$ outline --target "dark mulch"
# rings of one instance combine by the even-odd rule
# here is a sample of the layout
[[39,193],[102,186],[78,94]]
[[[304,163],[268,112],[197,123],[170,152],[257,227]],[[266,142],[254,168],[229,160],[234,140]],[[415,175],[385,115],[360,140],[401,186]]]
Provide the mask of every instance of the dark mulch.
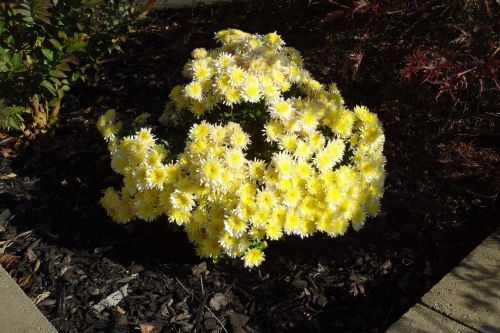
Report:
[[[297,332],[379,332],[387,328],[498,225],[499,164],[498,99],[484,92],[484,97],[464,96],[465,102],[456,106],[445,96],[436,102],[434,90],[400,81],[398,73],[407,53],[428,41],[447,44],[453,8],[427,6],[381,15],[345,15],[330,5],[295,2],[264,1],[152,13],[150,20],[127,43],[124,54],[108,60],[89,86],[77,87],[66,97],[59,126],[21,150],[11,150],[13,141],[6,137],[0,138],[0,252],[0,261],[60,332]],[[322,83],[338,82],[348,105],[365,104],[381,116],[386,133],[387,187],[380,216],[370,221],[360,233],[350,231],[344,238],[332,239],[319,235],[306,239],[291,238],[270,244],[265,264],[259,270],[247,271],[237,262],[200,262],[183,234],[161,220],[149,224],[137,222],[122,227],[112,223],[97,203],[103,189],[120,180],[111,170],[105,146],[95,128],[96,117],[111,106],[129,118],[148,111],[154,125],[167,99],[169,88],[178,83],[180,70],[192,48],[213,45],[213,32],[225,27],[236,27],[252,32],[279,31],[287,42],[303,53],[306,65]],[[157,126],[156,133],[168,136]]]

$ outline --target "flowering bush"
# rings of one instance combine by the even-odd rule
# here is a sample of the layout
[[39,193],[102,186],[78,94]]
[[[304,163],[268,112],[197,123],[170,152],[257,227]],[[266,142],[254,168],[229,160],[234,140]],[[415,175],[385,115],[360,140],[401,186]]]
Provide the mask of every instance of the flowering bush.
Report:
[[283,40],[275,32],[264,36],[231,29],[218,32],[216,38],[223,45],[215,50],[194,49],[191,60],[185,65],[184,74],[191,80],[186,85],[174,87],[163,118],[168,124],[194,122],[188,131],[184,149],[176,156],[157,140],[148,128],[141,129],[134,136],[118,137],[119,125],[112,110],[99,118],[98,127],[109,145],[113,169],[124,177],[124,186],[118,191],[112,188],[106,190],[101,202],[109,215],[117,222],[125,223],[137,217],[149,222],[165,213],[172,221],[183,227],[199,256],[216,258],[222,255],[242,258],[247,267],[259,266],[263,261],[266,241],[279,239],[285,235],[309,236],[316,232],[323,232],[333,237],[345,234],[350,224],[357,231],[363,226],[367,216],[376,216],[383,193],[385,158],[382,153],[384,135],[378,118],[365,107],[357,106],[352,110],[347,109],[335,85],[325,88],[303,68],[301,56],[296,49],[284,46]]

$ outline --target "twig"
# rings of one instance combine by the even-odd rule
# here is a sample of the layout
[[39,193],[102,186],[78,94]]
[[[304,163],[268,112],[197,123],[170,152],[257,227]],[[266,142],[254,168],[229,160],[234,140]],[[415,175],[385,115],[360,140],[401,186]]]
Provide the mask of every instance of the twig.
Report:
[[213,313],[207,305],[205,305],[205,307],[209,312],[216,320],[221,326],[222,330],[226,333],[229,333],[225,327],[223,322]]
[[185,291],[189,293],[196,298],[198,297],[194,296],[194,293],[186,288],[176,276],[175,278],[176,280]]
[[191,333],[194,333],[198,332],[200,326],[201,320],[202,315],[204,311],[204,307],[206,307],[206,303],[208,299],[209,295],[209,293],[204,293],[204,295],[200,303],[193,328],[192,327]]
[[[207,311],[212,315],[219,324],[220,325],[222,330],[226,333],[229,333],[225,327],[223,322],[211,311],[209,307],[205,304],[204,306]],[[194,293],[185,287],[177,277],[175,277],[176,280],[185,291],[191,294],[194,298],[198,300],[199,299],[198,297],[194,295]]]

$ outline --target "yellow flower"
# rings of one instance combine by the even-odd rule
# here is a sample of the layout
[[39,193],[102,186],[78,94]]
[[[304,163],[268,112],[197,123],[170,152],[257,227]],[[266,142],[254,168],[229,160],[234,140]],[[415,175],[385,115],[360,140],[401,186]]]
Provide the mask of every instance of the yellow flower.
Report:
[[291,134],[287,135],[283,135],[280,140],[280,146],[284,149],[288,151],[293,153],[296,150],[298,142],[298,139],[296,135],[292,135]]
[[172,206],[176,209],[183,211],[190,211],[194,208],[195,202],[193,194],[176,190],[170,195],[170,202]]
[[266,137],[266,141],[269,142],[274,142],[278,140],[282,134],[284,129],[282,124],[276,121],[271,120],[271,121],[266,124],[264,128],[264,130]]
[[316,115],[311,111],[305,110],[307,111],[302,112],[301,115],[300,121],[301,121],[302,128],[307,132],[311,132],[315,131],[317,126],[318,126],[318,119]]
[[300,226],[303,222],[299,214],[294,210],[292,210],[288,212],[284,225],[284,229],[285,233],[290,234],[297,233],[299,230]]
[[240,130],[241,131],[236,131],[231,134],[229,139],[231,144],[233,148],[241,149],[245,149],[250,143],[250,139],[248,135],[242,131]]
[[310,144],[302,140],[297,140],[297,144],[296,148],[294,152],[294,155],[297,159],[302,160],[308,159],[312,154],[313,153],[313,149],[311,148]]
[[202,167],[201,172],[203,180],[207,181],[208,182],[216,182],[220,179],[222,169],[219,161],[217,160],[210,160],[206,162],[205,162],[203,166]]
[[198,81],[201,82],[205,81],[210,79],[213,74],[211,69],[206,61],[200,60],[194,60],[192,66],[193,78]]
[[241,68],[237,66],[232,66],[234,67],[229,68],[228,73],[230,83],[233,87],[237,87],[243,84],[245,80],[246,76],[246,75],[245,71]]
[[180,176],[181,174],[181,170],[178,164],[167,164],[165,167],[165,182],[168,183],[172,183],[176,181]]
[[208,53],[206,49],[202,48],[197,48],[193,50],[191,54],[193,58],[200,59],[200,58],[204,58],[208,56]]
[[245,82],[242,87],[242,91],[241,89],[243,99],[247,102],[254,103],[258,102],[260,99],[261,93],[259,85],[259,82],[257,78],[253,76],[247,76]]
[[235,61],[235,60],[234,56],[230,54],[225,52],[221,52],[218,56],[215,63],[218,68],[223,69],[224,69],[233,65],[234,65]]
[[241,169],[243,165],[246,161],[245,157],[242,151],[237,149],[229,149],[231,150],[227,150],[225,154],[225,158],[227,165],[231,169],[236,170]]
[[259,208],[254,213],[251,220],[253,225],[257,227],[264,227],[268,221],[270,216],[269,210],[265,209]]
[[186,85],[184,89],[184,93],[186,97],[193,99],[197,101],[201,101],[203,97],[203,88],[201,83],[197,81],[192,81],[192,82]]
[[276,49],[281,48],[284,44],[284,43],[280,36],[275,32],[274,32],[266,35],[266,42],[272,47]]
[[211,141],[212,139],[214,143],[218,144],[223,143],[226,137],[227,133],[227,131],[225,127],[221,126],[212,126],[209,133]]
[[291,177],[294,171],[294,164],[292,156],[285,153],[278,153],[273,156],[273,161],[276,166],[279,177],[287,178]]
[[163,165],[159,165],[150,170],[150,171],[148,175],[148,183],[153,187],[161,190],[167,178],[167,173]]
[[273,220],[274,221],[269,222],[265,227],[265,232],[267,236],[270,240],[277,240],[281,238],[283,234],[282,225],[282,224]]
[[239,104],[242,100],[242,98],[238,89],[233,88],[229,88],[224,94],[224,101],[226,105],[231,106],[235,104]]
[[230,215],[225,221],[224,223],[225,229],[228,233],[235,237],[239,237],[240,236],[246,231],[247,227],[247,225],[244,220],[239,217],[235,215]]
[[250,249],[245,253],[243,257],[244,261],[244,265],[249,268],[254,268],[252,267],[260,266],[262,262],[263,262],[265,258],[264,254],[261,250],[256,248],[251,248],[253,249]]
[[324,172],[332,168],[334,165],[336,161],[330,156],[329,151],[325,149],[317,153],[314,161],[317,167],[320,171]]
[[276,102],[271,106],[271,115],[276,118],[282,120],[289,120],[292,115],[294,111],[293,107],[292,106],[288,101],[284,100],[280,100]]
[[264,161],[260,160],[249,161],[248,173],[248,177],[252,180],[261,180],[264,176],[265,171],[266,169],[266,165]]

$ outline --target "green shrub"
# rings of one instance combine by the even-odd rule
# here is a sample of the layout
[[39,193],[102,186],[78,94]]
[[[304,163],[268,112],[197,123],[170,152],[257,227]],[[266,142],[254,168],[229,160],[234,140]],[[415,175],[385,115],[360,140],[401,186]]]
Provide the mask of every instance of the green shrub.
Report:
[[51,0],[20,0],[22,1],[0,3],[0,126],[8,129],[13,128],[21,130],[30,135],[37,133],[56,121],[63,96],[76,80],[85,80],[85,69],[91,66],[97,67],[100,59],[114,51],[121,51],[120,45],[140,14],[139,7],[129,1],[109,0],[71,0],[67,1]]

